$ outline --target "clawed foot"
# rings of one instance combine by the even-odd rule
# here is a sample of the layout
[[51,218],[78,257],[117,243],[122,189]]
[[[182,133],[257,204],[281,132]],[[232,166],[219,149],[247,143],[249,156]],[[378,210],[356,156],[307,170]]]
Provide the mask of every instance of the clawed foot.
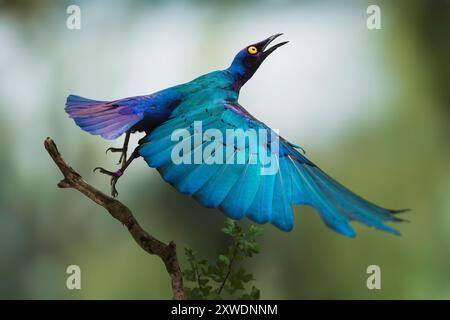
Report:
[[118,193],[116,188],[116,184],[118,180],[123,174],[123,172],[126,167],[125,167],[127,152],[127,141],[126,144],[123,148],[117,148],[111,147],[106,150],[106,153],[111,152],[115,153],[116,152],[121,152],[121,155],[119,160],[118,165],[122,164],[121,169],[120,169],[114,172],[110,171],[107,170],[101,167],[98,167],[94,168],[94,172],[98,171],[103,174],[111,176],[111,182],[110,180],[111,188],[111,194],[113,197],[117,197]]
[[110,180],[111,188],[111,194],[113,197],[117,197],[118,195],[117,189],[116,188],[116,184],[119,178],[123,175],[123,171],[120,169],[115,172],[109,171],[101,167],[97,167],[93,170],[94,172],[98,171],[103,174],[111,176],[111,182]]
[[123,174],[126,169],[130,164],[133,160],[139,156],[136,147],[136,149],[127,160],[127,154],[128,146],[130,135],[130,130],[126,134],[123,146],[122,148],[117,148],[111,147],[106,150],[106,154],[110,151],[115,153],[116,152],[121,152],[121,154],[118,165],[119,164],[121,165],[120,169],[114,172],[105,169],[97,166],[94,170],[106,175],[111,176],[111,182],[110,180],[111,188],[111,194],[113,197],[117,197],[118,193],[116,188],[116,184],[118,180]]
[[121,152],[121,154],[119,160],[117,164],[119,164],[123,162],[126,158],[127,149],[125,148],[117,148],[111,147],[106,150],[106,153],[111,152],[115,153],[120,152]]

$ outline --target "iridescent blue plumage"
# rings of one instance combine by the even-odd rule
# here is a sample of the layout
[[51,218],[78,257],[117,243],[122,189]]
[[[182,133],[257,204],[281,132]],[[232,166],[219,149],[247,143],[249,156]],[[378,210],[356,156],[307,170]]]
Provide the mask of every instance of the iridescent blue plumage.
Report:
[[[187,83],[149,95],[107,102],[90,100],[72,95],[67,98],[66,110],[79,126],[84,130],[108,139],[114,139],[126,132],[143,131],[147,133],[129,160],[123,162],[120,175],[102,170],[113,176],[114,184],[134,157],[142,156],[150,167],[157,168],[163,178],[180,192],[191,195],[206,207],[220,208],[225,214],[234,219],[248,218],[258,223],[271,223],[285,231],[291,231],[294,222],[292,205],[302,204],[314,207],[328,226],[341,234],[352,237],[356,234],[348,221],[355,220],[384,231],[399,234],[397,230],[385,224],[386,221],[402,221],[394,215],[397,211],[381,208],[356,195],[331,178],[299,152],[297,147],[274,133],[271,129],[248,113],[238,102],[240,89],[251,77],[267,56],[284,42],[266,50],[267,46],[277,35],[246,48],[239,52],[228,69],[207,74]],[[172,152],[179,141],[173,140],[171,134],[177,130],[185,130],[191,136],[190,151],[194,157],[196,152],[209,148],[213,149],[216,143],[230,148],[228,139],[195,139],[200,134],[195,128],[195,123],[200,121],[202,125],[202,130],[215,129],[225,138],[229,134],[228,129],[256,130],[263,129],[279,138],[279,148],[274,151],[269,143],[259,146],[259,152],[267,153],[276,160],[277,172],[272,175],[263,175],[261,169],[266,166],[251,150],[252,146],[249,139],[232,154],[211,155],[201,163],[174,164]],[[244,149],[246,153],[243,163],[226,163]],[[215,157],[221,157],[223,164],[205,163]]]

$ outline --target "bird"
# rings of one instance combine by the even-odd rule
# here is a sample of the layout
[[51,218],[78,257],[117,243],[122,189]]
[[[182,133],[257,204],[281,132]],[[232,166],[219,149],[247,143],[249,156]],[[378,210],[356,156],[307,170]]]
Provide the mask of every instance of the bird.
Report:
[[[202,205],[209,208],[217,208],[236,221],[246,217],[258,224],[269,223],[287,233],[293,229],[294,222],[293,205],[306,205],[314,208],[328,227],[345,236],[355,237],[356,233],[350,222],[354,221],[400,236],[399,231],[386,223],[405,221],[396,215],[409,209],[394,210],[381,207],[362,198],[332,178],[306,157],[302,148],[288,141],[261,121],[257,119],[238,102],[240,91],[270,54],[289,41],[285,41],[269,46],[272,42],[283,34],[279,33],[244,48],[237,53],[228,68],[204,74],[191,81],[146,95],[136,96],[110,101],[94,100],[75,95],[68,95],[64,110],[82,130],[111,141],[125,134],[122,148],[111,147],[105,151],[120,152],[119,169],[110,171],[98,166],[93,170],[111,176],[111,193],[114,198],[118,195],[116,183],[134,159],[142,157],[151,168],[156,168],[164,180],[182,193],[192,196]],[[233,139],[225,139],[230,130],[267,130],[271,138],[257,142],[259,151],[274,160],[275,168],[272,172],[263,174],[263,168],[268,167],[251,151],[255,143],[246,138],[237,148]],[[174,150],[181,143],[173,137],[174,132],[184,132],[187,149],[185,156],[189,157],[202,148],[211,150],[209,157],[217,158],[211,164],[207,161],[175,163],[173,156]],[[142,131],[144,136],[128,157],[127,153],[130,135]],[[204,133],[210,129],[223,138],[195,139],[199,134],[196,126],[199,122]],[[246,151],[240,162],[227,161]],[[232,151],[224,155],[218,152],[220,146]]]

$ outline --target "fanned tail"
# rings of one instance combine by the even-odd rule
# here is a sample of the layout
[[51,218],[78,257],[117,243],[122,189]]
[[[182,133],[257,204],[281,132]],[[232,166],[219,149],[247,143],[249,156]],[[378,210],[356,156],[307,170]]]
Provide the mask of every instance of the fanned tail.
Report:
[[115,139],[121,135],[142,119],[142,114],[135,113],[133,109],[133,105],[129,103],[129,100],[107,101],[103,101],[93,100],[74,95],[69,95],[67,99],[65,110],[80,128],[92,134],[101,136],[106,139]]

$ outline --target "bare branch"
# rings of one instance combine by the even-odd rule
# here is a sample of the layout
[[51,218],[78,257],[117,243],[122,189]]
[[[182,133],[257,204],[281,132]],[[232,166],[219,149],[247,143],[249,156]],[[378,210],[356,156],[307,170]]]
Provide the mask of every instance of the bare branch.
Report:
[[117,200],[103,193],[86,182],[66,161],[59,152],[56,145],[52,139],[48,137],[44,143],[46,149],[65,178],[58,183],[59,188],[72,188],[77,190],[93,201],[103,207],[116,219],[126,226],[131,235],[141,248],[150,254],[154,254],[161,258],[171,278],[171,283],[174,299],[181,300],[187,299],[184,291],[182,274],[178,262],[176,252],[176,245],[172,241],[168,244],[164,243],[147,233],[139,224],[129,208]]

